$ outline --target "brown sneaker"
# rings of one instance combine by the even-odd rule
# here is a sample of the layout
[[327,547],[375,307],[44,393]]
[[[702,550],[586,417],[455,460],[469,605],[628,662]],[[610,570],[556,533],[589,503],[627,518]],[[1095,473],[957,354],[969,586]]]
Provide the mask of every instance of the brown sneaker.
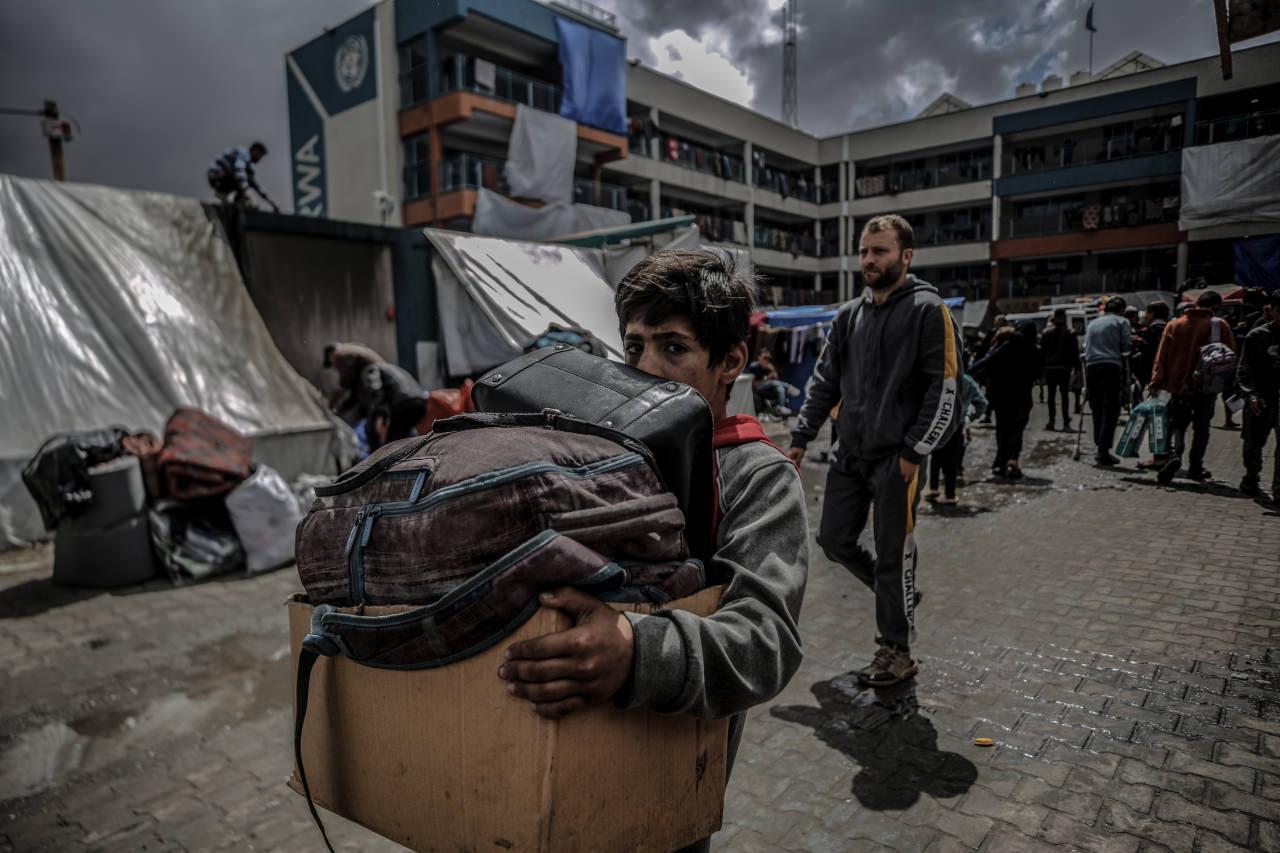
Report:
[[866,686],[876,688],[889,687],[913,678],[918,672],[919,668],[906,649],[900,649],[887,642],[880,644],[871,664],[858,671],[859,681]]

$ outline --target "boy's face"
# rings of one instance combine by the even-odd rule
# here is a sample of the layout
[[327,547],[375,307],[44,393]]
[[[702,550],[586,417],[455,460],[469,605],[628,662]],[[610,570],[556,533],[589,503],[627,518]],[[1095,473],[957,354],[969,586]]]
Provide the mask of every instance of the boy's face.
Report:
[[726,387],[732,384],[745,366],[747,350],[745,343],[740,343],[731,349],[720,364],[708,367],[710,352],[698,339],[688,317],[671,317],[656,325],[649,325],[640,320],[633,320],[626,325],[624,343],[625,363],[648,373],[687,384],[695,389],[708,401],[717,420],[723,417],[727,408]]

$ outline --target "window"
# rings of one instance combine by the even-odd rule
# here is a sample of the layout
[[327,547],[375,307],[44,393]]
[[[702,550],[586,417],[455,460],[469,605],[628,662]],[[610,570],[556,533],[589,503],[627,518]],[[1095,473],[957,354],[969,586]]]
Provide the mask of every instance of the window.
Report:
[[399,49],[400,106],[402,109],[424,101],[428,99],[428,75],[426,39],[424,36],[402,44]]
[[430,193],[430,153],[428,133],[424,132],[407,138],[403,141],[404,149],[404,198],[410,200],[425,197]]

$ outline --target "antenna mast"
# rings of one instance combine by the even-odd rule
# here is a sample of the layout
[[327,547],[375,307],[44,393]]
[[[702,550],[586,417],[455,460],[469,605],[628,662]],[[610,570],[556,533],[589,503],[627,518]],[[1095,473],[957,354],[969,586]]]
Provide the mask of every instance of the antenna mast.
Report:
[[797,62],[797,10],[798,0],[788,0],[783,5],[784,27],[784,42],[782,102],[782,120],[792,127],[798,127]]

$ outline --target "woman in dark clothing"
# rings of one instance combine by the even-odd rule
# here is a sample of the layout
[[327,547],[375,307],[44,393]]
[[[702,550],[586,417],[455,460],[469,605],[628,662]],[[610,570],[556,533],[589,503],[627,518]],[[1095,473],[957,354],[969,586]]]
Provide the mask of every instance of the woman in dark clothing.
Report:
[[995,412],[997,448],[993,471],[997,476],[1017,479],[1022,476],[1019,462],[1024,432],[1034,405],[1033,388],[1043,369],[1043,356],[1037,343],[1035,323],[1020,320],[1012,333],[997,343],[990,353],[971,368],[971,373],[986,380],[991,410]]

